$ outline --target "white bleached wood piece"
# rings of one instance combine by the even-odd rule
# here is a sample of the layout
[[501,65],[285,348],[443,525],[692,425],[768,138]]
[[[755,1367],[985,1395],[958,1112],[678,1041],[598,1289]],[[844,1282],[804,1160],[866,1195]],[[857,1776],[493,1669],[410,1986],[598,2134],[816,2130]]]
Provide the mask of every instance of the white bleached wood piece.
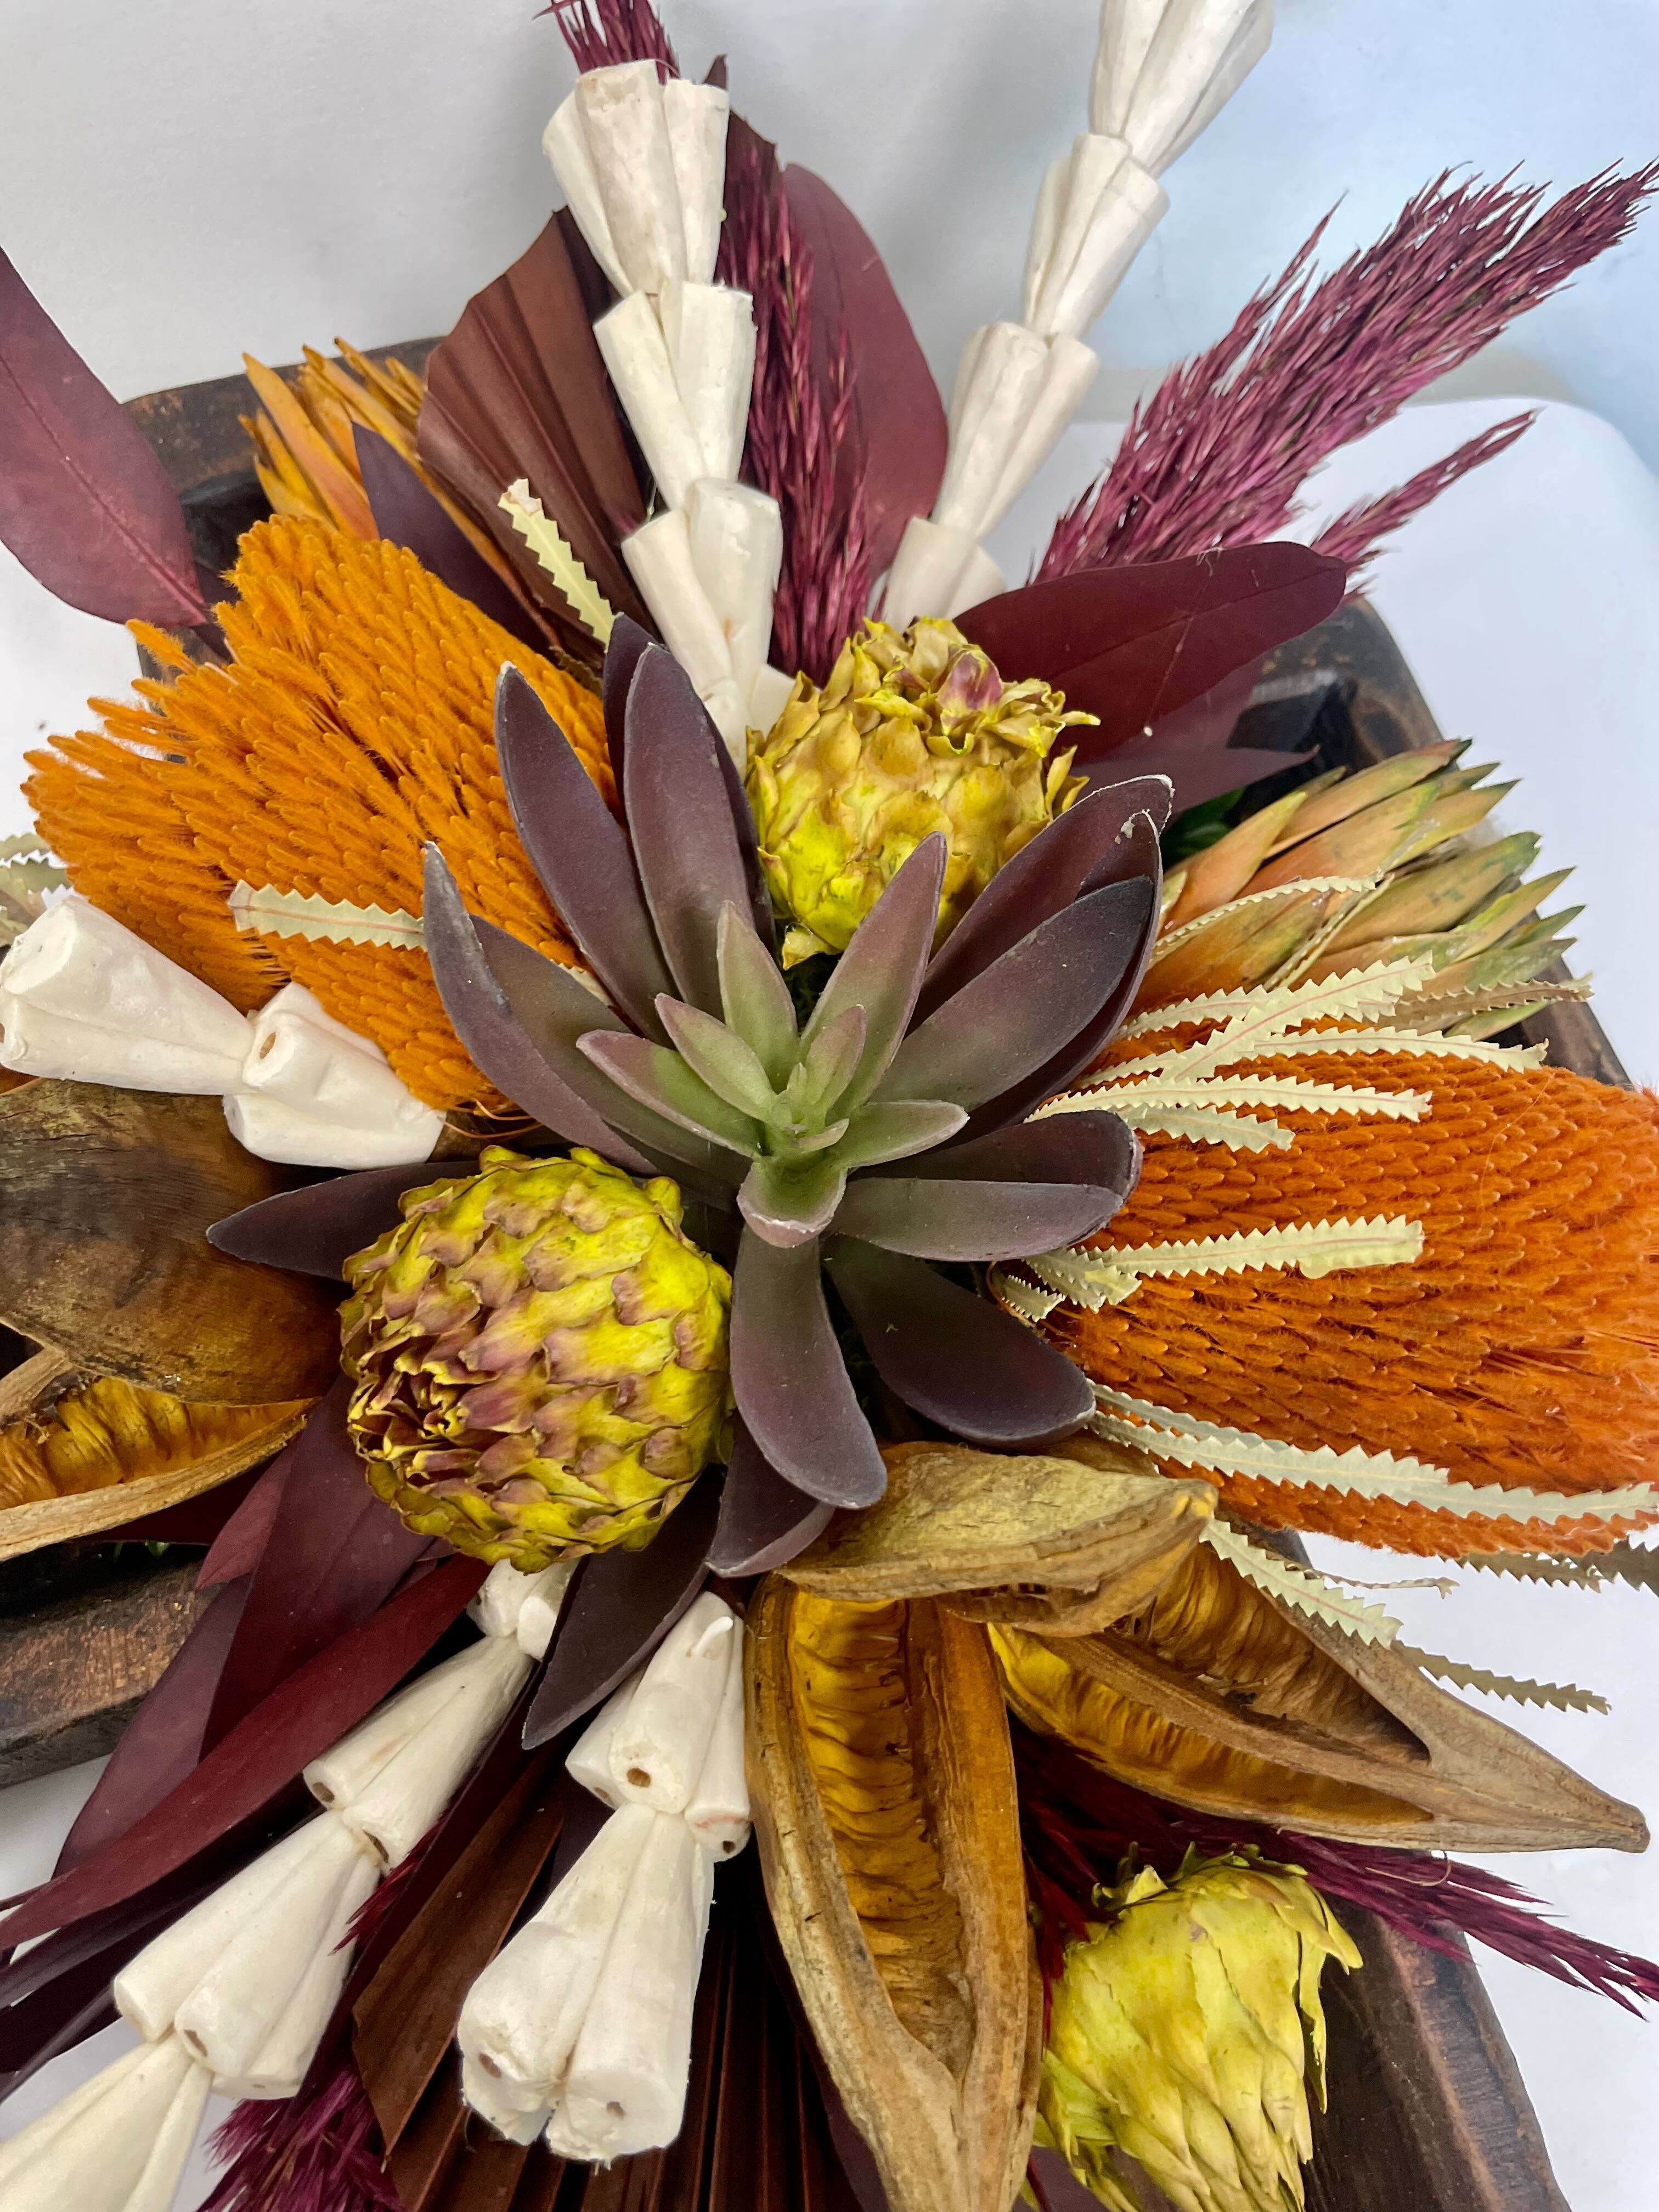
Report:
[[680,391],[665,337],[651,300],[637,293],[622,300],[594,325],[594,335],[609,374],[663,498],[672,509],[682,507],[690,484],[708,471],[701,442]]
[[661,85],[661,97],[682,215],[687,278],[706,284],[713,280],[719,249],[724,192],[729,99],[724,88],[673,77]]
[[174,2037],[129,2051],[0,2147],[0,2198],[9,2212],[167,2212],[197,2131],[208,2089],[208,2075]]
[[733,1640],[740,1641],[739,1625],[731,1607],[712,1593],[704,1592],[668,1633],[646,1666],[624,1714],[618,1717],[607,1757],[613,1786],[619,1797],[665,1814],[683,1814],[697,1783],[726,1686]]
[[626,1711],[642,1674],[641,1668],[617,1688],[593,1716],[566,1759],[566,1769],[574,1780],[601,1802],[614,1809],[624,1801],[610,1772],[610,1751],[616,1729]]
[[659,304],[660,326],[678,396],[702,458],[695,477],[672,492],[664,483],[665,495],[677,506],[685,504],[696,476],[734,481],[741,463],[748,421],[756,350],[752,299],[747,292],[728,287],[675,280],[664,285]]
[[692,485],[686,510],[692,566],[726,637],[732,677],[746,699],[752,697],[770,645],[774,600],[783,555],[781,518],[776,501],[753,488],[710,477]]
[[624,295],[631,289],[616,248],[573,90],[550,118],[543,135],[542,149],[563,191],[584,239],[615,290]]
[[717,1862],[737,1855],[746,1845],[750,1832],[750,1808],[746,1778],[744,1744],[744,1627],[739,1622],[732,1638],[727,1678],[708,1746],[684,1818],[697,1843]]
[[513,1638],[485,1637],[446,1664],[453,1668],[450,1697],[362,1790],[337,1804],[344,1825],[388,1869],[401,1864],[443,1810],[504,1719],[531,1673],[532,1663]]
[[631,290],[655,295],[668,280],[687,276],[685,228],[666,116],[655,62],[644,61],[614,64],[582,74],[573,95],[617,258]]

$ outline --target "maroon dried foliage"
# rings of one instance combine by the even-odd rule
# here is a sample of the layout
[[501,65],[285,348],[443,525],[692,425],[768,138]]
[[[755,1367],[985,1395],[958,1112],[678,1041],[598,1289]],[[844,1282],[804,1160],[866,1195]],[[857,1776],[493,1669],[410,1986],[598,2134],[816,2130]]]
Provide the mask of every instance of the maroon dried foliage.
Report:
[[1466,474],[1508,449],[1534,421],[1537,410],[1529,410],[1486,428],[1380,498],[1350,507],[1327,526],[1315,542],[1315,550],[1342,562],[1348,568],[1350,592],[1356,588],[1358,574],[1375,558],[1382,540]]
[[1543,207],[1543,188],[1438,178],[1412,199],[1384,236],[1316,283],[1310,272],[1327,216],[1279,277],[1255,295],[1220,342],[1168,376],[1144,407],[1138,407],[1108,472],[1057,525],[1039,573],[1044,579],[1105,563],[1160,559],[1265,538],[1283,529],[1301,483],[1327,455],[1390,417],[1413,394],[1471,356],[1625,234],[1659,178],[1655,164],[1627,175],[1607,170]]
[[1095,1885],[1115,1881],[1119,1863],[1132,1855],[1165,1875],[1173,1875],[1188,1848],[1211,1856],[1243,1849],[1300,1869],[1324,1897],[1370,1912],[1419,1945],[1456,1958],[1465,1936],[1571,1985],[1596,1991],[1634,2013],[1637,1999],[1659,2004],[1659,1965],[1551,1924],[1540,1901],[1500,1875],[1433,1854],[1321,1839],[1244,1820],[1212,1818],[1160,1802],[1096,1769],[1065,1746],[1014,1724],[1013,1731],[1029,1881],[1041,1917],[1040,1954],[1046,1980],[1058,1978],[1066,1943],[1086,1932]]
[[350,2058],[344,2057],[316,2092],[279,2101],[240,2101],[212,2138],[212,2150],[227,2166],[203,2212],[403,2212],[399,2198],[381,2167],[380,2140],[372,2108]]
[[542,13],[553,15],[580,70],[583,72],[620,63],[654,59],[664,76],[678,76],[679,67],[667,33],[649,0],[556,0]]
[[844,325],[825,337],[820,377],[814,366],[813,260],[788,204],[773,149],[733,117],[728,136],[726,210],[717,273],[719,281],[748,290],[753,299],[757,343],[744,465],[750,480],[778,501],[782,515],[785,553],[774,609],[774,659],[779,666],[824,680],[845,638],[857,627],[867,602],[872,568],[860,460],[848,466],[855,416],[850,349]]

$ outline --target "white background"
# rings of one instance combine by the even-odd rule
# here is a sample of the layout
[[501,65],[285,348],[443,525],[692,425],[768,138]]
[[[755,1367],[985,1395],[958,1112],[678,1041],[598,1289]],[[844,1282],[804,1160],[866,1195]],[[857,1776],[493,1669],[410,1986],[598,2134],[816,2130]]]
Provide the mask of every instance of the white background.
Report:
[[[273,362],[340,332],[361,344],[437,331],[538,228],[552,198],[536,142],[567,74],[556,33],[523,0],[4,0],[0,8],[0,240],[68,334],[120,396],[234,369],[242,346]],[[1626,440],[1659,460],[1659,218],[1460,378],[1457,390],[1563,399],[1510,456],[1449,495],[1398,541],[1374,588],[1443,726],[1524,779],[1500,825],[1544,832],[1543,866],[1577,865],[1581,963],[1596,973],[1600,1013],[1635,1074],[1659,1080],[1652,875],[1658,841],[1659,489]],[[1436,168],[1460,160],[1565,182],[1659,149],[1659,9],[1651,0],[1288,0],[1273,52],[1222,119],[1170,174],[1173,210],[1094,335],[1108,364],[1093,411],[1119,416],[1152,368],[1211,340],[1334,200],[1333,252],[1370,239]],[[727,0],[669,8],[687,67],[728,50],[735,97],[754,122],[837,185],[886,252],[941,377],[966,329],[1011,307],[1035,179],[1082,118],[1094,9],[1076,0]],[[1583,1682],[1613,1698],[1611,1717],[1488,1709],[1659,1815],[1659,1601],[1637,1591],[1583,1597],[1469,1576],[1450,1599],[1400,1593],[1409,1640],[1510,1673]],[[1565,2195],[1578,2212],[1659,2212],[1652,2095],[1659,2031],[1488,1957],[1482,1964],[1537,2103]],[[23,745],[75,719],[88,692],[119,687],[132,666],[125,635],[58,609],[0,556],[0,834],[27,823],[14,787]],[[1648,1859],[1569,1855],[1503,1863],[1588,1933],[1659,1954],[1659,1885]],[[1417,410],[1334,467],[1319,493],[1333,510],[1398,479],[1510,407],[1468,396],[1454,407]],[[92,1777],[87,1769],[0,1797],[0,1895],[41,1874]],[[998,550],[1013,575],[1111,444],[1106,421],[1076,431],[1003,531]],[[59,2092],[74,2056],[0,2115],[0,2134]],[[1348,1571],[1377,1572],[1376,1555],[1352,1553]]]

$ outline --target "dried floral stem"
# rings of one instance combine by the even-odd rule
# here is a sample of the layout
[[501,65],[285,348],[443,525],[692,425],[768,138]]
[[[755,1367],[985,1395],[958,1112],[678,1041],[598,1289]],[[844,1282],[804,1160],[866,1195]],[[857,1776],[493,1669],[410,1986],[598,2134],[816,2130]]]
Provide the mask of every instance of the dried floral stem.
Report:
[[1168,1876],[1191,1847],[1209,1856],[1243,1849],[1300,1869],[1325,1898],[1369,1911],[1413,1942],[1451,1957],[1461,1956],[1460,1937],[1468,1937],[1571,1986],[1593,1990],[1634,2012],[1637,2000],[1659,2003],[1659,1965],[1550,1924],[1539,1901],[1505,1878],[1432,1854],[1319,1839],[1239,1820],[1215,1819],[1163,1802],[1097,1771],[1062,1745],[1013,1726],[1028,1873],[1042,1918],[1041,1948],[1045,1979],[1052,1982],[1061,1970],[1065,1945],[1086,1929],[1096,1885],[1115,1880],[1119,1862],[1133,1853]]
[[584,72],[617,64],[642,60],[656,60],[662,76],[679,76],[679,65],[665,28],[649,0],[555,0],[541,12],[554,15],[578,69]]
[[1057,525],[1039,573],[1047,580],[1091,566],[1166,559],[1268,538],[1284,527],[1300,484],[1327,455],[1390,417],[1416,391],[1462,362],[1622,237],[1659,179],[1659,164],[1626,175],[1607,170],[1541,208],[1543,188],[1437,179],[1413,198],[1382,238],[1315,283],[1310,271],[1328,215],[1279,278],[1255,294],[1218,344],[1170,374],[1134,416],[1108,472]]
[[811,255],[793,220],[771,149],[746,132],[735,144],[728,169],[726,217],[718,277],[749,291],[754,301],[757,351],[745,465],[750,479],[779,501],[784,528],[784,558],[774,607],[774,659],[779,666],[825,681],[842,645],[863,617],[872,579],[861,461],[848,461],[855,447],[853,370],[845,329],[837,331],[827,348],[823,384],[815,370]]
[[1358,574],[1376,556],[1382,539],[1421,510],[1461,477],[1509,449],[1536,418],[1535,409],[1509,418],[1481,431],[1389,492],[1375,500],[1350,507],[1328,525],[1314,542],[1314,550],[1347,566],[1351,589],[1354,588]]
[[349,2057],[343,2057],[314,2094],[283,2100],[240,2101],[212,2139],[212,2148],[227,2167],[203,2212],[402,2212],[400,2200],[381,2166],[378,2125],[361,2080]]

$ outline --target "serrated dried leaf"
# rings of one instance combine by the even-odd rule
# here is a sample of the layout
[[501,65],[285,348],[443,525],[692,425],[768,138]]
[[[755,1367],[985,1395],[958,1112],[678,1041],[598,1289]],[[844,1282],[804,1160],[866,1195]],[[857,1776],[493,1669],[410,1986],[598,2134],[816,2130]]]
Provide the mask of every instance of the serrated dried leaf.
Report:
[[817,1595],[859,1603],[929,1595],[969,1619],[1015,1622],[1053,1633],[1085,1633],[1144,1602],[1196,1540],[1213,1509],[1213,1490],[1201,1480],[1171,1481],[1142,1454],[1085,1437],[1042,1454],[1000,1455],[952,1443],[915,1443],[884,1448],[889,1481],[884,1498],[863,1511],[839,1513],[823,1536],[781,1571],[787,1579]]
[[1346,1268],[1407,1264],[1419,1257],[1424,1234],[1420,1222],[1379,1218],[1299,1224],[1182,1243],[1092,1249],[1079,1248],[1031,1256],[1024,1263],[1050,1287],[1089,1311],[1124,1302],[1147,1274],[1181,1276],[1196,1273],[1225,1273],[1261,1268],[1292,1268],[1311,1279]]
[[[1376,878],[1370,877],[1323,876],[1301,878],[1243,895],[1192,919],[1170,926],[1179,906],[1172,908],[1148,966],[1155,968],[1173,953],[1182,951],[1247,910],[1254,910],[1312,893],[1331,893],[1357,898],[1376,889]],[[1158,1007],[1130,1026],[1156,1027],[1152,1014],[1170,1011]],[[1248,994],[1221,994],[1210,996],[1247,998]]]
[[[139,1389],[117,1377],[78,1377],[56,1353],[45,1353],[13,1372],[0,1410],[0,1559],[122,1525],[208,1491],[271,1456],[303,1426],[312,1400],[252,1407],[191,1406],[166,1393]],[[20,1403],[30,1382],[30,1403]]]
[[602,646],[607,644],[617,615],[543,507],[541,500],[531,495],[527,480],[520,478],[502,494],[498,503],[583,625]]
[[1409,1091],[1387,1093],[1366,1087],[1322,1084],[1291,1076],[1214,1076],[1194,1078],[1157,1078],[1122,1083],[1112,1082],[1048,1103],[1032,1119],[1066,1111],[1099,1110],[1099,1091],[1105,1091],[1111,1110],[1124,1114],[1140,1110],[1145,1101],[1153,1109],[1204,1109],[1257,1105],[1300,1112],[1376,1114],[1387,1118],[1419,1120],[1432,1103],[1425,1093]]
[[1610,1712],[1607,1698],[1572,1685],[1559,1685],[1508,1676],[1449,1657],[1396,1644],[1396,1655],[1418,1667],[1422,1673],[1468,1689],[1520,1703],[1553,1710]]
[[1394,1644],[1401,1625],[1379,1606],[1365,1604],[1346,1596],[1343,1589],[1312,1569],[1255,1544],[1227,1522],[1212,1518],[1201,1533],[1201,1539],[1244,1577],[1281,1603],[1325,1621],[1330,1626],[1366,1643]]
[[227,902],[240,932],[343,944],[386,945],[411,950],[424,949],[422,921],[400,908],[388,910],[377,906],[361,907],[346,901],[331,902],[324,897],[237,883]]
[[985,1630],[923,1600],[855,1607],[818,1596],[772,1576],[750,1607],[747,1652],[749,1784],[769,1902],[808,2021],[849,2114],[872,2149],[891,2212],[1006,2212],[1022,2185],[1031,2136],[1042,2037],[1042,1996],[1027,1921],[1014,1777],[1001,1695]]
[[[1113,1109],[1131,1127],[1142,1133],[1168,1134],[1196,1143],[1221,1144],[1236,1150],[1287,1149],[1293,1141],[1292,1132],[1271,1121],[1213,1108],[1185,1107],[1141,1103],[1133,1090],[1114,1096]],[[1079,1110],[1056,1103],[1049,1111]]]
[[1248,1579],[1207,1540],[1196,1546],[1146,1609],[1091,1637],[1059,1642],[1011,1629],[991,1632],[1013,1707],[1028,1726],[1062,1738],[1115,1776],[1191,1808],[1348,1840],[1433,1849],[1508,1850],[1593,1844],[1639,1850],[1647,1836],[1639,1812],[1596,1790],[1528,1740],[1436,1688],[1400,1650],[1352,1637]]

